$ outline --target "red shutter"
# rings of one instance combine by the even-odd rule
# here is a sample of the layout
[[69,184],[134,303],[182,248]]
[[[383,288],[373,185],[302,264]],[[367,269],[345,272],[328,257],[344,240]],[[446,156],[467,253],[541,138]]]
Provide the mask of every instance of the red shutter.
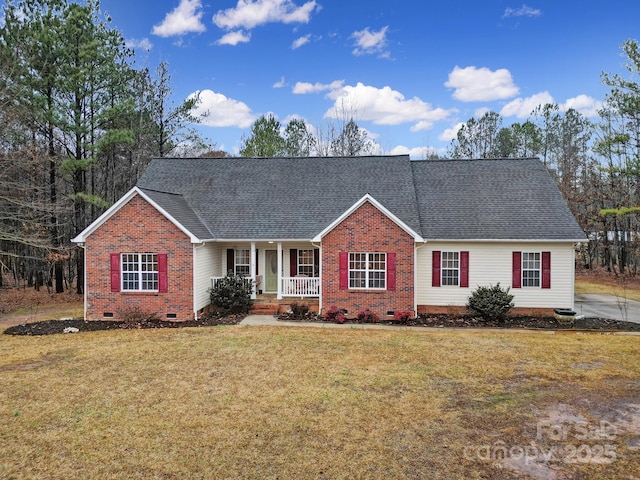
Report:
[[349,256],[348,252],[339,252],[339,289],[343,290],[348,289],[349,285],[349,275],[348,270]]
[[157,254],[158,262],[158,289],[159,293],[164,293],[168,292],[168,286],[167,263],[167,254]]
[[295,277],[297,274],[297,253],[297,249],[290,249],[290,277]]
[[319,277],[320,267],[320,250],[318,249],[314,249],[314,272],[316,277]]
[[461,288],[469,286],[469,251],[460,251],[460,286]]
[[441,251],[432,251],[432,287],[441,287]]
[[120,253],[110,253],[110,274],[111,292],[120,292],[121,287],[120,274]]
[[547,289],[551,288],[551,267],[550,252],[548,251],[546,252],[542,252],[542,288]]
[[387,252],[387,290],[392,291],[396,290],[396,252]]
[[517,251],[513,251],[512,268],[512,288],[521,288],[522,275],[521,273],[522,261],[521,252]]
[[232,272],[230,273],[235,273],[235,253],[234,249],[227,249],[227,273]]

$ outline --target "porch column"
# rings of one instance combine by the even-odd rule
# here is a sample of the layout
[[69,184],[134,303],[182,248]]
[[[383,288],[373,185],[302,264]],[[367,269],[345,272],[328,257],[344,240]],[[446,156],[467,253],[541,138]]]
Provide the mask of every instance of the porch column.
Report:
[[282,293],[282,269],[283,259],[282,242],[278,242],[277,245],[277,299],[279,300],[283,298]]
[[252,282],[252,286],[251,299],[256,299],[256,257],[255,253],[256,249],[255,242],[251,242],[250,251],[250,274]]

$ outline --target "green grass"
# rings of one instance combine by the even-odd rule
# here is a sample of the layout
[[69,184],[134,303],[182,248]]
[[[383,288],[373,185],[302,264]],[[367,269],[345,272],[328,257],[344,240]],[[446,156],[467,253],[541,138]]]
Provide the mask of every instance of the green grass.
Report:
[[[614,412],[631,408],[640,395],[640,336],[454,332],[337,330],[326,328],[213,327],[194,329],[101,332],[41,337],[0,336],[0,479],[52,478],[151,479],[241,478],[318,479],[516,478],[511,471],[467,454],[499,441],[513,447],[536,442],[536,425],[562,405],[592,425],[615,419]],[[553,463],[570,475],[605,479],[624,478],[640,470],[640,456],[627,446],[632,434],[621,428],[613,442],[618,459],[610,465]]]

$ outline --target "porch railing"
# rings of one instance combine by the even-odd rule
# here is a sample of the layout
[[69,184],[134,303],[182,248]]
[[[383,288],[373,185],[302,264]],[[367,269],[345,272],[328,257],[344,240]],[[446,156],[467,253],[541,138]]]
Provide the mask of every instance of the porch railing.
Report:
[[[320,277],[282,277],[282,296],[309,297],[319,297],[320,293]],[[225,277],[211,277],[211,286],[214,287],[218,281],[222,280]],[[250,282],[251,278],[245,279]]]
[[282,295],[285,296],[310,297],[319,297],[320,291],[320,277],[282,277]]

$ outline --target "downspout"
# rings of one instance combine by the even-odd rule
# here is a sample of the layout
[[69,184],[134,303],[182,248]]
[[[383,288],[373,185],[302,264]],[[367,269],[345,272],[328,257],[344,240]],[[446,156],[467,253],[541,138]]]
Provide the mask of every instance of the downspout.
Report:
[[427,245],[428,242],[424,239],[422,245],[415,245],[414,250],[414,310],[416,317],[418,314],[417,308],[418,304],[418,295],[417,291],[418,285],[418,250],[423,247]]
[[85,242],[77,243],[77,246],[83,249],[83,259],[85,267],[83,270],[83,295],[84,299],[83,304],[84,302],[83,311],[83,318],[86,322],[87,318],[87,272],[86,274],[87,269],[86,267],[87,263]]
[[194,244],[193,251],[193,265],[192,269],[193,275],[193,294],[192,303],[194,316],[194,320],[199,320],[196,305],[196,290],[197,284],[196,265],[197,249],[201,248],[205,246],[205,242],[201,242],[199,246]]
[[319,288],[318,312],[319,315],[322,311],[322,304],[323,300],[322,289],[323,264],[322,257],[322,244],[317,245],[311,241],[312,246],[317,247],[319,251]]

